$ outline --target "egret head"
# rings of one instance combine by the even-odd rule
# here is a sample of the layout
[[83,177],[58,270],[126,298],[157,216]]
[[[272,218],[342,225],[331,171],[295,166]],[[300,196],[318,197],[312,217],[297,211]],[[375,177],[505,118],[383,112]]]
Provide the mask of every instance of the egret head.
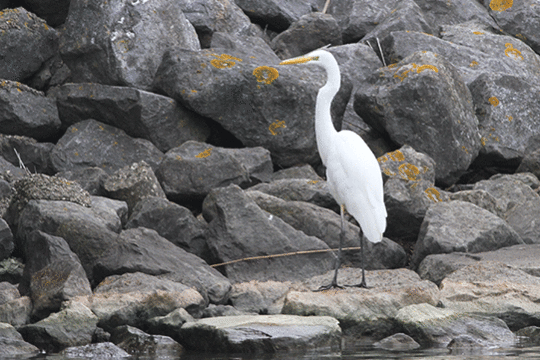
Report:
[[305,55],[282,61],[279,65],[289,65],[298,64],[302,65],[307,64],[311,64],[318,65],[326,71],[327,77],[327,82],[324,88],[334,93],[333,97],[340,87],[341,80],[339,67],[337,61],[331,53],[325,50],[327,46],[320,49],[315,50]]
[[321,49],[317,49],[305,55],[289,59],[283,61],[278,65],[308,64],[321,65],[329,57],[333,57],[328,51]]

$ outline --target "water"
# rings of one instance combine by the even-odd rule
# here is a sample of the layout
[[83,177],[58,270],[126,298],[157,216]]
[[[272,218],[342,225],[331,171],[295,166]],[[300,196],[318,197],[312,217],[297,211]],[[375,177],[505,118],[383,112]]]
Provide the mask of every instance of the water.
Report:
[[[370,346],[347,347],[341,354],[294,354],[289,353],[279,354],[206,354],[187,352],[180,357],[163,354],[159,356],[142,356],[129,358],[129,360],[173,360],[177,359],[186,360],[339,360],[357,360],[361,359],[366,360],[412,360],[416,359],[429,360],[480,360],[499,359],[503,357],[508,360],[519,359],[540,359],[540,346],[523,347],[519,347],[504,349],[490,349],[482,348],[471,351],[463,350],[455,350],[431,348],[406,351],[388,351],[374,348]],[[55,355],[42,355],[30,358],[33,360],[69,360],[76,359]],[[94,357],[93,360],[110,360],[113,358],[102,358]]]

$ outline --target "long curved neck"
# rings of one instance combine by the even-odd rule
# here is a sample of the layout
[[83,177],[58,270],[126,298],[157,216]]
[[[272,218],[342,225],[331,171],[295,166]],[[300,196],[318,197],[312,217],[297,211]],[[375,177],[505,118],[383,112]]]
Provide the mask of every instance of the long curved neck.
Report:
[[326,165],[328,154],[337,132],[333,124],[331,116],[331,105],[332,101],[340,87],[340,73],[338,64],[332,56],[330,60],[324,67],[327,74],[327,82],[319,91],[317,97],[315,113],[315,130],[318,149],[319,153],[324,164]]

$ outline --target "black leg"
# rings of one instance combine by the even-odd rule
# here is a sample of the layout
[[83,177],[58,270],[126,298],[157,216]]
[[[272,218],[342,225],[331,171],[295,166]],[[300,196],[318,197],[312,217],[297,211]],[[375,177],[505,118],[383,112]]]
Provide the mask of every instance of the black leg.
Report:
[[362,230],[360,230],[360,247],[361,257],[362,275],[362,279],[360,283],[355,285],[350,285],[350,287],[354,287],[369,288],[366,284],[365,277],[365,268],[364,247],[364,238]]
[[335,288],[344,288],[338,285],[337,281],[338,271],[341,263],[342,251],[342,247],[344,242],[345,234],[344,211],[344,206],[342,205],[340,206],[341,224],[341,229],[339,246],[338,253],[336,261],[334,276],[331,283],[327,285],[322,286],[315,291],[321,291],[330,289]]

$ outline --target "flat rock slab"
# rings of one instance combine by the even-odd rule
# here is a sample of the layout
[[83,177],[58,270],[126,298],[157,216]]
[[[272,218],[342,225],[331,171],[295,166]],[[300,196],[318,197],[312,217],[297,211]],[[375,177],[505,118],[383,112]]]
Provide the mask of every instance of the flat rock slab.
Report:
[[[347,287],[343,289],[339,289],[316,292],[306,292],[292,291],[288,293],[282,310],[283,314],[331,316],[339,320],[341,326],[347,335],[373,335],[378,337],[387,336],[395,333],[394,318],[400,308],[409,305],[423,303],[437,305],[439,297],[439,290],[435,284],[429,281],[423,280],[415,273],[406,269],[399,269],[395,270],[366,271],[366,282],[370,288]],[[351,285],[359,283],[361,278],[361,269],[347,268],[339,270],[338,283],[342,285]],[[332,271],[322,276],[315,277],[306,282],[309,288],[313,290],[330,283]]]
[[453,310],[437,308],[427,304],[420,304],[404,307],[398,312],[396,319],[401,326],[411,335],[416,339],[426,344],[438,346],[448,346],[452,341],[464,344],[464,337],[468,339],[467,344],[477,347],[501,347],[514,345],[516,338],[505,323],[501,320],[493,317],[461,313]]
[[337,319],[326,316],[312,316],[306,317],[290,315],[244,315],[240,316],[206,318],[198,321],[184,324],[181,329],[183,343],[189,348],[200,351],[213,352],[269,353],[288,351],[309,352],[340,351],[341,345],[341,331]]
[[481,261],[496,261],[507,265],[515,269],[521,270],[533,276],[540,277],[540,264],[538,260],[540,257],[540,244],[525,244],[523,245],[516,245],[502,248],[494,251],[490,251],[473,254],[463,253],[440,254],[430,255],[425,258],[421,263],[418,269],[419,275],[423,278],[434,282],[439,285],[444,278],[452,272],[469,265],[475,264]]
[[539,324],[540,318],[540,279],[525,272],[502,263],[491,261],[483,261],[478,263],[464,267],[447,276],[441,283],[441,301],[445,308],[465,313],[470,313],[497,317],[505,321],[510,329],[515,330],[531,325]]

